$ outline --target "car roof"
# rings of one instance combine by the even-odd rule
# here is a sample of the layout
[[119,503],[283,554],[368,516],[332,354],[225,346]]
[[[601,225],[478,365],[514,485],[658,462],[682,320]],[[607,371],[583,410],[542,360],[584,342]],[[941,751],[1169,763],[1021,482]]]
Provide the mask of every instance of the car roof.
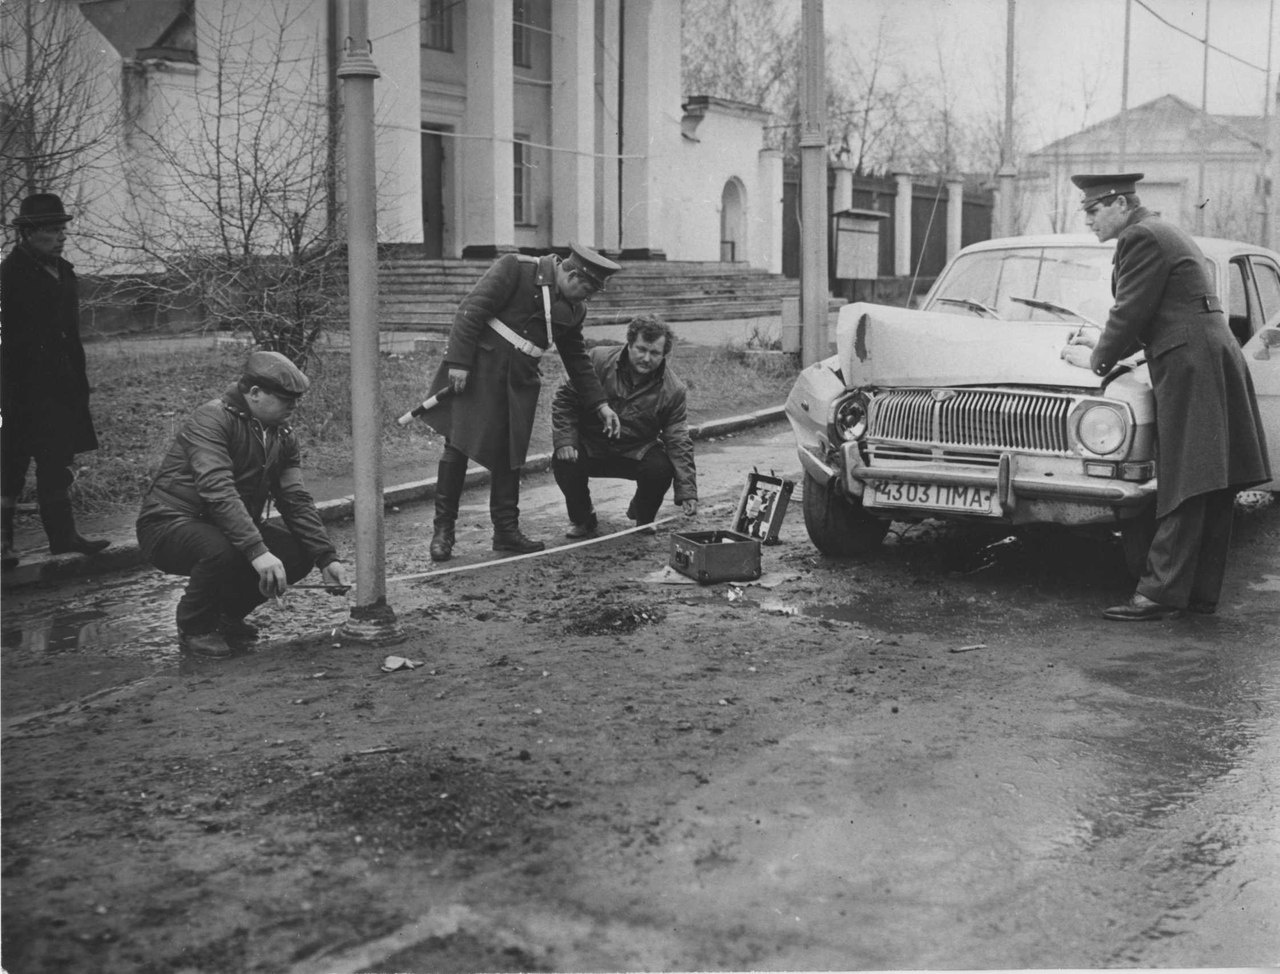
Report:
[[[1114,241],[1099,242],[1093,234],[1034,234],[991,239],[974,243],[962,248],[960,254],[1009,249],[1028,249],[1048,247],[1076,247],[1099,250],[1110,250],[1114,248]],[[1264,254],[1280,263],[1280,253],[1262,246],[1228,239],[1198,236],[1193,238],[1206,256],[1219,260],[1224,260],[1241,253]]]

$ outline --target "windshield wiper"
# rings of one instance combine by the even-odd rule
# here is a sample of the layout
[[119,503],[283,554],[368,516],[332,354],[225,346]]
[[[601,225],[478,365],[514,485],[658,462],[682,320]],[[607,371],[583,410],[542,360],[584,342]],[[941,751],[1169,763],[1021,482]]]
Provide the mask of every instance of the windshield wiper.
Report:
[[940,297],[936,299],[938,303],[958,305],[973,311],[984,313],[993,318],[999,318],[1000,316],[996,310],[972,298],[962,298]]
[[1096,323],[1086,316],[1070,308],[1047,301],[1029,298],[1012,296],[1010,300],[1026,305],[1030,307],[1072,317],[1096,327]]

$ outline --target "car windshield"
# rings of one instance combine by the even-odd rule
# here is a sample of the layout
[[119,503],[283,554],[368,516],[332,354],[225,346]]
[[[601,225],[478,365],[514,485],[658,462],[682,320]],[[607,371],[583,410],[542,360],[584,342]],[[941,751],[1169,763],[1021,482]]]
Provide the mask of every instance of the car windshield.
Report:
[[1078,314],[1099,324],[1103,323],[1112,304],[1110,288],[1112,250],[1108,248],[1046,246],[972,252],[958,256],[940,279],[923,308],[929,310],[991,318],[993,314],[1003,320],[1050,323],[1078,320]]

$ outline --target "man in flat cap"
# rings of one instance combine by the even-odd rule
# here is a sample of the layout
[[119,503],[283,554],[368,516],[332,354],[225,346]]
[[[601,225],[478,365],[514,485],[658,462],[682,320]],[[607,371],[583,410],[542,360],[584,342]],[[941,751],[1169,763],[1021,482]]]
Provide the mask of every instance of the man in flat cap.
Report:
[[[338,590],[349,587],[345,568],[328,538],[315,504],[303,485],[298,441],[288,422],[310,381],[284,354],[256,350],[248,356],[241,377],[219,397],[203,404],[182,424],[162,460],[143,501],[136,527],[140,548],[149,562],[165,573],[190,576],[176,613],[180,649],[196,655],[223,659],[257,638],[258,630],[244,618],[267,598],[279,595],[318,565],[325,583]],[[273,500],[284,526],[262,520],[267,499]]]
[[90,411],[85,356],[79,332],[78,282],[72,265],[62,257],[70,217],[58,196],[46,192],[26,196],[12,225],[18,232],[19,242],[0,264],[0,392],[3,426],[0,430],[0,513],[3,530],[3,568],[14,567],[18,560],[13,548],[16,506],[33,460],[39,512],[52,553],[94,554],[109,546],[109,541],[83,539],[75,526],[69,489],[74,479],[72,468],[75,453],[97,450],[98,442]]
[[694,447],[687,423],[685,385],[666,364],[675,339],[670,325],[654,315],[640,315],[628,322],[625,345],[593,348],[588,352],[609,402],[619,416],[622,429],[615,435],[607,434],[594,410],[584,408],[576,389],[566,380],[557,390],[552,400],[553,474],[565,498],[570,525],[565,535],[573,540],[595,536],[599,524],[589,489],[590,477],[634,480],[637,486],[626,515],[652,534],[653,522],[665,496],[674,481],[674,500],[688,517],[697,513],[697,486]]
[[1186,609],[1207,614],[1216,611],[1229,547],[1235,495],[1239,491],[1271,479],[1268,456],[1250,373],[1229,327],[1201,250],[1186,232],[1158,218],[1141,206],[1136,190],[1141,172],[1112,175],[1077,175],[1071,179],[1081,190],[1086,223],[1101,241],[1116,239],[1112,282],[1114,302],[1103,330],[1080,335],[1062,351],[1065,360],[1105,377],[1120,359],[1144,349],[1156,403],[1158,489],[1149,545],[1136,590],[1128,602],[1104,609],[1105,617],[1122,622],[1161,619]]
[[436,562],[450,559],[455,541],[455,524],[469,459],[490,470],[490,515],[493,526],[492,550],[526,554],[544,549],[545,543],[527,537],[519,527],[520,468],[525,461],[541,384],[539,360],[554,341],[567,376],[586,408],[596,413],[604,429],[616,436],[619,426],[587,353],[582,329],[588,300],[605,287],[607,279],[621,267],[588,247],[571,244],[569,257],[506,254],[495,261],[457,308],[444,357],[430,387],[431,396],[448,389],[449,394],[423,418],[446,439],[438,468],[430,557]]

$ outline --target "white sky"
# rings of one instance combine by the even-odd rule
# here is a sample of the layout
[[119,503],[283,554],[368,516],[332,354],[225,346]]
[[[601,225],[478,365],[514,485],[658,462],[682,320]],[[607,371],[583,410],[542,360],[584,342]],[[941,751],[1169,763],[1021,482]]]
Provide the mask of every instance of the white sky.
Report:
[[[1280,69],[1280,0],[1131,0],[1131,33],[1128,105],[1132,108],[1165,94],[1173,94],[1198,107],[1201,103],[1205,21],[1208,10],[1210,44],[1258,67],[1250,67],[1212,50],[1209,59],[1208,110],[1215,113],[1262,115],[1269,88],[1274,99],[1275,81],[1267,85],[1268,47],[1272,80]],[[1026,147],[1029,151],[1115,114],[1121,109],[1124,41],[1125,0],[1016,0],[1015,53],[1015,115],[1026,123]],[[899,57],[911,57],[922,70],[935,71],[940,55],[952,90],[961,92],[970,107],[1003,115],[1007,10],[1007,0],[824,0],[827,34],[839,32],[855,40],[861,31],[873,35],[882,13],[886,12]]]

